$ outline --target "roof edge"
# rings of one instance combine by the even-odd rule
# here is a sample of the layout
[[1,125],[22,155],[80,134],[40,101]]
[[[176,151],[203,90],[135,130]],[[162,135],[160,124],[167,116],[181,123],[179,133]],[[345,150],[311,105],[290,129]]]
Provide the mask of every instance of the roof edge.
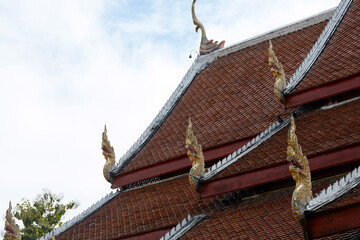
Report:
[[168,100],[154,119],[146,129],[143,133],[127,152],[121,157],[119,161],[110,172],[112,176],[119,174],[120,172],[131,160],[145,145],[160,127],[167,117],[175,107],[177,103],[185,92],[196,75],[197,74],[207,67],[207,66],[212,61],[201,60],[199,55],[178,86],[172,94]]
[[[120,190],[115,192],[111,192],[90,207],[88,208],[78,215],[70,220],[64,223],[61,227],[57,228],[54,232],[55,236],[58,236],[72,227],[76,224],[80,222],[93,213],[99,209],[119,194]],[[52,239],[52,232],[48,233],[40,238],[39,240],[48,240]]]
[[212,62],[218,58],[262,42],[294,32],[329,19],[333,15],[335,7],[323,12],[284,26],[243,41],[227,47],[202,56],[198,55],[196,59],[178,86],[158,114],[138,139],[120,159],[119,161],[110,172],[112,176],[117,176],[146,144],[160,127],[174,108],[191,83],[195,76],[204,69]]
[[182,222],[179,223],[168,232],[162,237],[161,236],[160,240],[176,240],[188,231],[205,217],[207,215],[201,214],[203,215],[198,215],[194,217],[191,217],[188,213],[188,217],[183,219]]
[[315,197],[311,199],[308,203],[305,208],[305,211],[312,212],[314,212],[326,205],[332,202],[345,194],[360,184],[360,165],[357,169],[356,167],[352,172],[350,172],[345,176],[331,185],[324,189]]
[[325,48],[327,44],[330,40],[350,6],[353,0],[342,0],[336,9],[333,15],[328,23],[308,54],[303,61],[299,67],[292,76],[289,81],[284,90],[284,95],[290,94],[300,83],[304,78],[311,68],[315,63]]

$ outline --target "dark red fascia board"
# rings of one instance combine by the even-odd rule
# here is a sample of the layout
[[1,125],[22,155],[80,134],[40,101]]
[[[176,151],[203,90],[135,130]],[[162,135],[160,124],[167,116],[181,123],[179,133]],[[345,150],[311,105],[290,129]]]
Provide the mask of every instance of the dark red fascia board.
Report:
[[296,93],[285,96],[285,107],[288,108],[296,107],[305,104],[312,102],[330,97],[346,92],[354,90],[360,88],[360,74],[356,74],[351,76],[338,80],[313,88]]
[[341,233],[360,228],[360,203],[355,204],[351,205],[345,207],[334,209],[328,212],[321,212],[306,216],[306,224],[303,229],[306,231],[308,239],[313,239],[317,238],[330,236],[337,233]]
[[[154,177],[160,176],[169,173],[183,169],[191,167],[191,162],[187,156],[187,155],[157,164],[152,165],[148,167],[140,169],[114,177],[111,187],[113,189],[124,186],[144,180]],[[205,162],[208,162],[220,158],[224,157],[232,153],[240,148],[253,138],[253,136],[228,144],[210,149],[204,150],[204,154]]]
[[157,230],[133,236],[125,237],[126,238],[121,238],[121,240],[140,240],[147,239],[151,240],[155,239],[157,240],[159,239],[172,229],[173,228],[165,228],[163,229]]
[[[204,198],[227,193],[243,189],[254,187],[272,182],[279,181],[284,179],[291,178],[288,168],[289,168],[289,164],[287,162],[282,164],[253,171],[229,177],[201,183],[200,188],[200,198]],[[328,152],[308,158],[311,172],[313,172],[360,160],[360,144],[333,151]]]

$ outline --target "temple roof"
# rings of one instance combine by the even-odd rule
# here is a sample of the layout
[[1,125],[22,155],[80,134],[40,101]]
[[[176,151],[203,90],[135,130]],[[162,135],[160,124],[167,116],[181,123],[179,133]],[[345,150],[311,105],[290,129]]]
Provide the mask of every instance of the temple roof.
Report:
[[[189,115],[194,122],[194,129],[203,148],[207,149],[256,135],[261,132],[273,122],[276,116],[284,113],[283,106],[274,99],[272,89],[274,81],[268,68],[267,57],[268,40],[271,39],[288,75],[293,74],[311,48],[326,25],[328,19],[333,11],[330,11],[295,24],[278,30],[237,45],[212,53],[203,57],[198,58],[189,72],[197,74],[187,74],[184,79],[188,76],[195,78],[186,81],[191,81],[190,86],[181,96],[178,102],[174,101],[174,105],[166,106],[166,109],[171,109],[171,114],[164,116],[164,120],[141,147],[132,155],[128,154],[113,172],[119,174],[123,168],[122,174],[163,162],[170,159],[185,155],[184,144],[184,131]],[[193,70],[197,65],[205,69]]]
[[[267,56],[268,40],[271,39],[277,56],[284,67],[286,75],[299,80],[288,85],[288,93],[318,86],[328,79],[325,70],[330,72],[329,82],[344,77],[359,72],[359,45],[352,52],[350,40],[359,41],[359,35],[353,35],[359,30],[351,30],[358,25],[358,15],[354,16],[359,7],[359,1],[343,0],[330,21],[332,10],[300,22],[198,58],[162,110],[135,144],[121,159],[119,163],[112,171],[113,176],[130,173],[139,169],[165,162],[185,155],[185,133],[188,117],[192,119],[197,139],[205,150],[242,140],[250,141],[246,147],[236,151],[227,158],[217,162],[216,169],[221,169],[211,176],[211,168],[205,183],[216,181],[236,175],[286,163],[286,136],[290,113],[297,112],[297,135],[305,155],[309,157],[310,166],[313,157],[353,146],[359,146],[360,132],[360,98],[324,106],[324,101],[286,110],[275,98],[273,94],[274,81],[267,66]],[[190,188],[186,174],[138,187],[128,187],[110,195],[59,231],[56,235],[56,239],[114,239],[136,237],[140,238],[145,234],[155,234],[159,238],[167,233],[168,239],[174,236],[184,239],[208,239],[212,238],[225,239],[243,238],[266,239],[303,239],[303,229],[295,219],[291,210],[291,196],[294,188],[290,186],[288,181],[274,187],[272,192],[259,193],[254,189],[244,189],[220,195],[211,195],[204,199],[199,199],[199,195]],[[333,211],[359,202],[358,185],[355,186],[341,194],[336,195],[336,191],[326,193],[330,200],[312,212]],[[343,176],[328,174],[329,178],[313,181],[313,192],[318,193]],[[332,236],[329,239],[337,239],[350,234],[358,234],[358,229]],[[342,43],[339,34],[345,34],[344,47],[347,53],[338,50]],[[331,54],[341,59],[340,68],[336,68],[337,61],[329,58]],[[240,153],[243,155],[229,164],[228,160]],[[347,179],[345,183],[350,183],[356,176]],[[347,61],[349,68],[342,63]],[[331,71],[340,71],[338,75]]]

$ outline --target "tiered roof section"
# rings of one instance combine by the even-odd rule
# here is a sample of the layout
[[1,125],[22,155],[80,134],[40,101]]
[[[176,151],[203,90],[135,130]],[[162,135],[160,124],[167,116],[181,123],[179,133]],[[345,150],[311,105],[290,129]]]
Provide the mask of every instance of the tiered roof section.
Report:
[[203,214],[211,208],[218,199],[218,197],[210,198],[203,201],[198,201],[198,196],[192,189],[188,187],[187,175],[163,181],[159,184],[157,183],[117,193],[113,198],[96,211],[84,218],[65,231],[61,231],[60,235],[56,233],[56,240],[85,239],[126,239],[136,235],[140,239],[146,239],[146,234],[150,234],[150,237],[159,239],[190,214],[192,216],[197,216]]
[[[294,73],[326,25],[333,11],[329,11],[322,14],[235,45],[198,58],[190,69],[177,89],[159,114],[138,141],[124,157],[120,160],[119,164],[113,171],[114,182],[113,187],[123,186],[143,179],[135,178],[127,180],[125,175],[158,165],[167,166],[160,170],[156,169],[152,174],[135,174],[139,176],[151,177],[191,166],[185,154],[184,147],[184,131],[189,115],[194,123],[194,130],[203,147],[206,161],[212,160],[207,155],[207,151],[233,142],[237,147],[263,131],[274,122],[275,116],[284,114],[283,106],[279,105],[272,93],[273,80],[267,66],[267,56],[268,40],[271,39],[288,74]],[[171,161],[176,161],[177,166],[171,166]],[[117,180],[117,176],[125,176]]]

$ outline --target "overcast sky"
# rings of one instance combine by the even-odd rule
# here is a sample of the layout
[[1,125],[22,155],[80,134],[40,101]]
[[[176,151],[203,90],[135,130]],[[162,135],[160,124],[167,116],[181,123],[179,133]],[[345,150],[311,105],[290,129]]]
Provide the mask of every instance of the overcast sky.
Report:
[[[9,200],[15,205],[23,198],[32,199],[45,188],[55,193],[63,193],[65,202],[76,199],[81,205],[66,215],[65,221],[77,215],[110,192],[110,184],[103,179],[102,168],[105,161],[101,153],[101,134],[106,123],[109,138],[115,150],[117,160],[125,153],[150,123],[179,83],[194,60],[188,58],[190,51],[199,49],[200,33],[195,32],[191,17],[191,0],[84,0],[80,1],[68,0],[55,1],[43,0],[30,1],[6,0],[0,2],[0,190],[1,235],[3,233],[4,219]],[[197,0],[196,7],[197,18],[204,24],[209,39],[226,41],[225,47],[337,6],[339,0]]]

